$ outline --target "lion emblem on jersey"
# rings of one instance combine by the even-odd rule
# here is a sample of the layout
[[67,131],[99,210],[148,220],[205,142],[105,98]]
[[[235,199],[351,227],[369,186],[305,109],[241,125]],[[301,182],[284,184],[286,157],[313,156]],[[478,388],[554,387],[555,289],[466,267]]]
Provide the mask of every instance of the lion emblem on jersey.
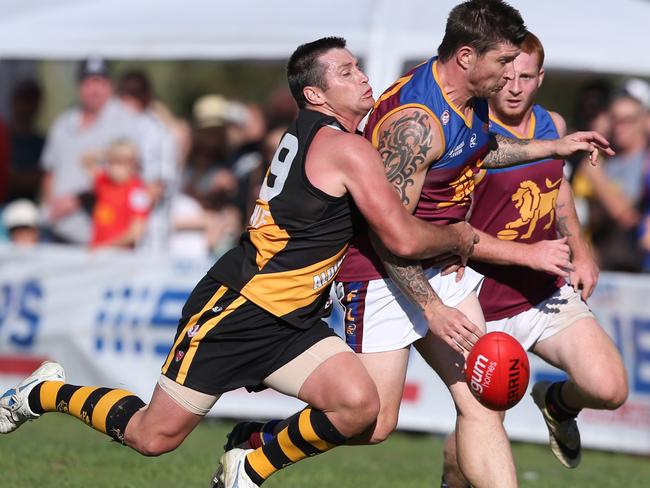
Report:
[[[546,189],[551,191],[543,192],[535,182],[528,180],[521,182],[517,191],[513,194],[511,198],[519,212],[520,218],[507,224],[504,230],[498,231],[497,238],[504,240],[512,240],[520,236],[523,240],[530,238],[541,218],[548,217],[548,221],[544,227],[545,230],[549,229],[555,222],[555,207],[559,191],[558,187],[562,180],[561,178],[554,182],[550,181],[547,177],[545,181]],[[527,226],[526,232],[521,237],[519,233],[525,229],[515,230]]]

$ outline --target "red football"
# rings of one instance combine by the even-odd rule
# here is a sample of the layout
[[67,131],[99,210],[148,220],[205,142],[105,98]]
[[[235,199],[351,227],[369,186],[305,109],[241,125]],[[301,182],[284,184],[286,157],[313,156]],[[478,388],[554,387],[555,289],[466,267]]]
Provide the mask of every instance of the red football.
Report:
[[481,404],[493,410],[507,410],[519,402],[525,393],[528,385],[529,377],[529,364],[526,352],[517,340],[509,334],[502,332],[492,332],[484,335],[475,343],[466,360],[466,381],[472,392]]

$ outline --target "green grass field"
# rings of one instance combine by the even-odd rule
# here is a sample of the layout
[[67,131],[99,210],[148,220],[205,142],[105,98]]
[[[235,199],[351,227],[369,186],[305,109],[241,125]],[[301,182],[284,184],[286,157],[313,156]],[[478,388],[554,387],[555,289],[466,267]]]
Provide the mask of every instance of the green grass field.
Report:
[[[58,414],[48,414],[38,421],[29,423],[12,435],[0,437],[0,473],[3,486],[14,488],[75,488],[206,487],[231,422],[205,421],[176,452],[157,458],[145,458],[82,425],[78,420]],[[269,488],[331,488],[406,488],[437,487],[439,482],[443,439],[434,436],[397,433],[387,443],[372,447],[344,447],[286,469],[263,485]],[[514,444],[520,486],[533,488],[596,487],[650,488],[650,460],[645,458],[593,451],[584,452],[582,465],[577,470],[566,470],[555,460],[547,447],[527,444]]]

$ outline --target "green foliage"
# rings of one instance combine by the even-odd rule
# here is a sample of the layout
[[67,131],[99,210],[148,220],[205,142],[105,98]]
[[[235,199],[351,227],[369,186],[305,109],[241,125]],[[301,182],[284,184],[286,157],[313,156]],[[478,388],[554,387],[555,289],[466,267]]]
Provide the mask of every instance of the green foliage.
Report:
[[[177,451],[157,458],[145,458],[82,425],[78,420],[58,414],[47,414],[40,420],[29,423],[12,435],[0,437],[0,471],[4,485],[16,488],[155,488],[205,486],[215,467],[226,433],[233,423],[227,422],[205,421]],[[416,488],[437,486],[440,478],[442,447],[442,438],[433,436],[398,433],[382,445],[370,447],[344,447],[302,462],[279,473],[263,485],[267,488],[317,488],[321,487],[360,488]],[[591,451],[584,453],[582,465],[577,470],[567,470],[555,460],[547,447],[527,444],[514,444],[514,449],[521,488],[588,487],[592,488],[625,486],[629,488],[649,486],[650,466],[646,458]]]

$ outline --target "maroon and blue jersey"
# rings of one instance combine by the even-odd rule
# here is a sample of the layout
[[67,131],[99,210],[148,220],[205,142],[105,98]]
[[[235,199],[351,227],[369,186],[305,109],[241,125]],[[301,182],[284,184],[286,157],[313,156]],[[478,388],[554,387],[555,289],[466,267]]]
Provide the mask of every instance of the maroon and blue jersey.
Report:
[[[440,153],[429,166],[415,212],[416,216],[432,223],[441,225],[465,220],[471,201],[475,177],[488,150],[489,135],[488,130],[489,119],[487,102],[483,99],[473,99],[473,112],[468,118],[451,102],[443,90],[437,72],[437,58],[435,57],[413,69],[387,89],[377,101],[370,115],[363,134],[381,152],[398,150],[398,147],[386,148],[387,140],[378,138],[382,123],[389,117],[409,108],[419,108],[433,120],[438,131],[442,146]],[[373,280],[387,275],[369,240],[366,228],[355,237],[336,280],[344,282]]]
[[[513,240],[528,244],[557,238],[556,221],[556,204],[563,175],[563,161],[556,159],[544,159],[512,167],[496,169],[481,169],[477,177],[470,223],[474,227],[502,240]],[[565,283],[559,276],[519,266],[505,266],[472,261],[471,267],[486,276],[478,296],[487,321],[510,317],[529,309],[549,296]],[[534,104],[528,134],[519,134],[491,115],[490,131],[507,137],[523,139],[557,139],[559,135],[549,112],[538,105]]]

